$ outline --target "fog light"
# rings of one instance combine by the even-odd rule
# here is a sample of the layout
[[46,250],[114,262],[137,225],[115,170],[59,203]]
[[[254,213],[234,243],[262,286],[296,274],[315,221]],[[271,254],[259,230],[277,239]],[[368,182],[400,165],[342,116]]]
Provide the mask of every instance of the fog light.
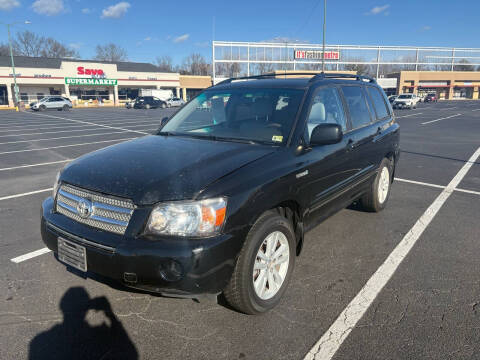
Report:
[[183,269],[182,265],[178,262],[172,259],[168,259],[164,261],[163,261],[160,266],[159,268],[159,272],[162,278],[167,281],[171,282],[180,280],[182,278],[183,274]]
[[124,276],[124,281],[128,283],[137,283],[137,275],[134,273],[126,273],[125,271],[123,278]]

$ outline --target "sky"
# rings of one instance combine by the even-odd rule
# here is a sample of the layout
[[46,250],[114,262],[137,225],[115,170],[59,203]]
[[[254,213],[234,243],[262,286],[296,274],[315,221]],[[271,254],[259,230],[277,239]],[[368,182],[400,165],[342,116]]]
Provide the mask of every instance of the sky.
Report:
[[[13,32],[29,30],[43,36],[52,37],[76,49],[84,59],[93,58],[95,45],[113,42],[125,48],[131,61],[154,62],[157,56],[170,55],[177,64],[185,57],[194,52],[203,54],[209,62],[211,57],[211,40],[240,41],[263,41],[281,38],[311,43],[322,43],[323,0],[244,0],[240,1],[224,0],[201,1],[133,0],[124,1],[88,0],[0,0],[0,23],[31,21],[30,25],[18,24],[12,28]],[[383,45],[444,46],[480,48],[479,24],[480,0],[449,1],[443,0],[404,0],[400,1],[340,0],[327,0],[327,25],[326,44]],[[0,27],[0,42],[7,42],[7,29]]]

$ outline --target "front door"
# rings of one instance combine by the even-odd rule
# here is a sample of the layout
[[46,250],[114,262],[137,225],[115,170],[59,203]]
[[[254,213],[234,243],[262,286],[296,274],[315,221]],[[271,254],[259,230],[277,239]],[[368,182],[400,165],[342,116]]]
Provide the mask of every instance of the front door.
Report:
[[342,206],[337,197],[342,195],[342,189],[347,185],[348,179],[354,175],[355,169],[349,157],[348,140],[348,131],[349,127],[342,100],[337,88],[332,86],[318,88],[313,97],[305,126],[304,135],[305,140],[308,144],[313,129],[318,125],[326,123],[335,123],[341,125],[343,130],[346,134],[340,143],[320,146],[312,146],[310,150],[299,156],[303,166],[297,172],[297,185],[298,195],[302,197],[302,203],[307,204],[307,212],[304,219],[306,230],[311,228]]

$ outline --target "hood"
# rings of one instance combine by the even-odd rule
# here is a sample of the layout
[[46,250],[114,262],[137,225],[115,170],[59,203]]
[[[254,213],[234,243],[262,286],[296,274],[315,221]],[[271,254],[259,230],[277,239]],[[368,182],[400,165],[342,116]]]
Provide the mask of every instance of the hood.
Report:
[[213,182],[239,168],[273,152],[276,149],[269,146],[253,145],[240,143],[215,141],[175,136],[148,136],[138,139],[117,144],[80,157],[66,166],[61,175],[61,180],[80,187],[94,191],[131,199],[138,205],[147,205],[162,201],[170,200],[191,199],[199,192]]

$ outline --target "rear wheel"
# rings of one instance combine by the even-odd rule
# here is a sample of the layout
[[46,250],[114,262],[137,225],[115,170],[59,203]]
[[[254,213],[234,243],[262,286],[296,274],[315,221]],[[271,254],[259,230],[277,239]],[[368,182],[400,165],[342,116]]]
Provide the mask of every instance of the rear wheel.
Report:
[[161,108],[164,109],[166,108],[166,104],[163,102],[162,101]]
[[292,223],[275,211],[268,211],[259,218],[250,230],[239,256],[232,276],[228,285],[223,291],[228,303],[238,310],[247,314],[258,314],[268,311],[277,305],[287,288],[294,267],[295,257],[295,238]]
[[364,209],[368,211],[374,212],[378,212],[384,209],[388,200],[390,194],[390,190],[392,171],[392,164],[390,160],[384,158],[381,163],[378,172],[374,181],[372,184],[369,192],[361,198],[361,202]]
[[69,111],[70,109],[71,108],[67,105],[64,105],[62,108],[63,111]]
[[145,107],[145,109],[150,109],[151,108],[150,104],[146,104]]

